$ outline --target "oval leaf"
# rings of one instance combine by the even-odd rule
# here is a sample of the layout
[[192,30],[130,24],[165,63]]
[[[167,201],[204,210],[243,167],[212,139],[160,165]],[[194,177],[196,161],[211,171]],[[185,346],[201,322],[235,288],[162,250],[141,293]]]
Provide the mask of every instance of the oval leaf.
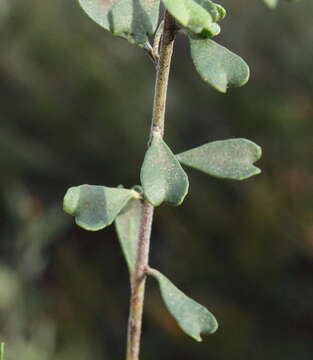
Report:
[[157,206],[164,202],[174,206],[177,206],[181,204],[187,194],[189,186],[188,178],[175,156],[163,140],[160,134],[156,132],[153,137],[152,143],[146,153],[141,170],[141,180],[145,197],[152,205]]
[[190,37],[192,59],[198,72],[203,79],[218,91],[225,93],[228,87],[234,86],[235,87],[240,87],[247,83],[249,76],[249,68],[245,61],[240,57],[212,40]]
[[137,192],[133,190],[90,185],[83,185],[69,188],[65,196],[63,205],[64,211],[70,215],[75,216],[75,220],[76,224],[86,230],[93,231],[97,231],[106,227],[112,223],[119,213],[131,198],[135,198],[139,196]]
[[158,21],[160,0],[78,0],[81,6],[91,19],[114,35],[122,37],[135,44],[143,47],[149,36],[155,32]]
[[155,269],[150,269],[148,274],[154,277],[158,281],[160,289],[161,295],[168,310],[175,319],[182,330],[188,335],[197,341],[202,341],[201,335],[208,335],[213,333],[218,329],[218,324],[213,314],[209,312],[206,308],[187,296],[173,284],[165,276]]
[[182,26],[186,28],[190,31],[195,34],[200,34],[205,37],[217,35],[220,31],[220,28],[216,21],[220,20],[226,13],[220,5],[218,6],[209,0],[163,0],[164,5],[169,12]]
[[140,230],[140,226],[142,213],[142,205],[141,201],[133,199],[128,202],[128,203],[120,213],[115,220],[115,224],[120,244],[122,248],[129,270],[131,274],[134,272],[137,258],[137,253]]
[[251,141],[244,139],[228,139],[230,140],[215,141],[190,150],[177,155],[177,159],[183,164],[201,171],[212,176],[237,180],[242,180],[258,174],[262,171],[253,165],[254,162],[260,159],[262,151],[260,147]]

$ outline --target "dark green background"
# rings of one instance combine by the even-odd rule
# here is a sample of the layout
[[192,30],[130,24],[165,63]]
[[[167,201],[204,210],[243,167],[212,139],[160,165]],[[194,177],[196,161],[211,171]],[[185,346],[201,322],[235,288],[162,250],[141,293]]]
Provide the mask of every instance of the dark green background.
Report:
[[[87,18],[74,0],[38,1],[0,0],[0,288],[0,335],[7,343],[7,360],[123,360],[125,351],[129,290],[127,270],[112,227],[93,234],[74,227],[72,218],[62,212],[62,198],[68,187],[85,183],[112,186],[122,183],[126,186],[138,184],[140,167],[148,138],[154,82],[154,68],[142,50],[110,35]],[[153,230],[151,262],[188,294],[209,308],[219,320],[220,330],[200,344],[182,334],[163,306],[155,283],[149,280],[145,310],[142,360],[191,360],[196,359],[225,360],[310,360],[313,355],[313,75],[313,2],[308,0],[293,4],[282,2],[276,11],[269,10],[258,0],[223,0],[222,4],[228,9],[228,16],[222,23],[222,34],[215,39],[242,56],[251,66],[251,79],[244,88],[230,90],[227,96],[217,93],[200,79],[192,64],[186,39],[181,36],[177,39],[170,83],[166,130],[166,140],[176,153],[212,140],[243,136],[263,146],[263,159],[257,164],[264,171],[261,175],[240,183],[215,179],[190,170],[190,193],[180,208],[162,206],[157,209]]]

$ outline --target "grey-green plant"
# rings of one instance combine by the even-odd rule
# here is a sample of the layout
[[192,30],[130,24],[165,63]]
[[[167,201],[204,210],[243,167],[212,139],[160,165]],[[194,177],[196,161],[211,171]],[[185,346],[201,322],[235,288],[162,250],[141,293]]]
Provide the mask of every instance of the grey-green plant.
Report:
[[[152,277],[157,281],[165,306],[183,331],[197,341],[202,341],[202,336],[214,333],[219,326],[214,316],[208,309],[186,295],[158,270],[149,266],[149,251],[154,208],[162,205],[177,206],[182,204],[188,192],[189,180],[183,166],[194,168],[210,176],[234,180],[243,180],[262,172],[254,164],[261,156],[261,148],[252,141],[240,138],[213,141],[175,155],[164,139],[164,128],[167,88],[174,42],[177,35],[185,36],[189,39],[192,59],[196,70],[205,82],[218,91],[224,93],[231,87],[241,87],[249,80],[249,67],[243,59],[212,39],[221,32],[220,23],[226,15],[226,9],[210,0],[79,0],[82,9],[101,27],[141,48],[148,54],[156,68],[156,78],[151,127],[147,150],[144,157],[140,175],[141,184],[127,190],[121,186],[114,188],[96,185],[82,185],[70,188],[64,198],[64,210],[75,218],[76,224],[86,230],[98,231],[114,223],[120,244],[129,269],[131,290],[126,360],[139,360],[141,329],[146,277]],[[278,0],[263,0],[268,6],[273,7],[277,5]]]

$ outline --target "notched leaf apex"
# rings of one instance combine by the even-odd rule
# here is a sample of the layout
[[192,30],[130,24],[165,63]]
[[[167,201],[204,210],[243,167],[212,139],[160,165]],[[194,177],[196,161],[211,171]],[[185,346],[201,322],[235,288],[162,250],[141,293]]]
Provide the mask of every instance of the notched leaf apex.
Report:
[[175,156],[164,141],[158,129],[154,129],[153,132],[152,142],[145,155],[144,161],[142,166],[140,175],[145,197],[153,206],[159,206],[164,202],[173,206],[177,206],[181,204],[188,192],[189,184],[188,178]]
[[114,220],[130,199],[137,199],[141,196],[137,191],[128,189],[104,187],[105,186],[87,185],[88,184],[70,188],[66,193],[63,205],[64,211],[75,217],[76,224],[82,228],[89,231],[98,231],[112,224]]
[[233,139],[214,141],[184,152],[177,155],[177,159],[184,165],[198,170],[214,177],[236,180],[244,180],[250,177],[261,173],[261,170],[253,164],[261,158],[262,151],[260,146],[257,145],[249,140],[240,138],[238,139]]
[[79,199],[79,195],[80,191],[79,188],[75,187],[72,187],[68,189],[64,197],[63,206],[63,210],[68,214],[73,216],[74,215],[78,205]]

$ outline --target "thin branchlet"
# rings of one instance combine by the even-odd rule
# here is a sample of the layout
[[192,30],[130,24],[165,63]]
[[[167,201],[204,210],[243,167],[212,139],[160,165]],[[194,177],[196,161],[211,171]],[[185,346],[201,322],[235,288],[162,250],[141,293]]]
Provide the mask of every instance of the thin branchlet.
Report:
[[[127,360],[139,360],[141,332],[146,278],[148,266],[151,231],[153,219],[154,207],[146,200],[142,200],[142,211],[137,258],[135,269],[131,281],[131,288],[130,311],[128,323],[127,356]],[[169,13],[165,12],[162,36],[155,41],[155,49],[160,47],[160,53],[157,59],[157,68],[154,99],[152,121],[151,120],[150,141],[153,137],[154,131],[157,127],[159,133],[163,136],[167,93],[169,74],[174,42],[177,29],[176,23]],[[156,36],[160,37],[160,30]],[[156,58],[154,50],[154,57]]]

